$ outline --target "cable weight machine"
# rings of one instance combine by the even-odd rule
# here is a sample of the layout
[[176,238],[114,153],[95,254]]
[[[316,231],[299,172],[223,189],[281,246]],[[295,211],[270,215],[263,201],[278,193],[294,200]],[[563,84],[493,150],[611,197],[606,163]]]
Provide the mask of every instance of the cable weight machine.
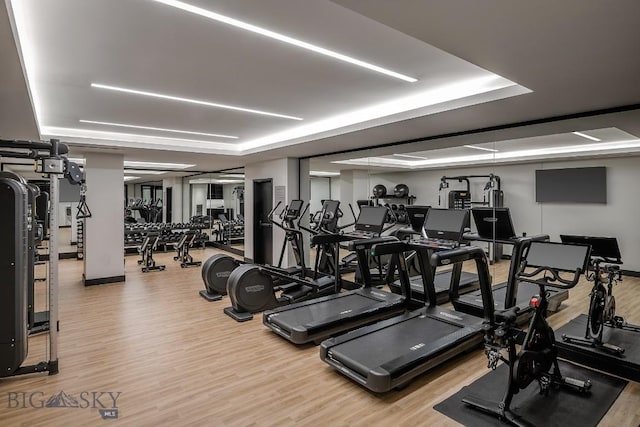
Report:
[[[58,359],[57,348],[59,327],[58,320],[58,214],[49,214],[49,271],[48,275],[49,325],[48,331],[49,335],[47,360],[31,365],[24,365],[28,353],[29,315],[29,287],[33,285],[29,271],[34,266],[31,262],[33,254],[30,239],[31,231],[35,225],[29,210],[35,209],[33,202],[29,202],[27,186],[15,179],[4,177],[0,186],[0,208],[4,212],[1,227],[0,251],[8,267],[0,270],[1,285],[0,292],[0,378],[42,372],[47,372],[51,375],[58,373]],[[58,177],[62,175],[75,185],[79,185],[82,180],[82,173],[79,166],[67,160],[68,147],[53,138],[50,142],[30,141],[0,140],[0,156],[34,160],[37,172],[49,177],[50,182],[49,193],[51,206],[57,206],[59,198],[59,185]]]
[[[440,181],[438,192],[438,205],[442,207],[442,192],[449,188],[450,182],[457,182],[465,185],[465,189],[453,189],[448,191],[447,200],[447,208],[454,209],[470,209],[473,207],[504,207],[504,193],[501,188],[501,178],[497,175],[489,174],[487,175],[472,175],[450,176],[443,176]],[[488,257],[491,262],[495,262],[502,258],[503,252],[502,244],[494,243],[489,243],[488,248]],[[482,191],[484,197],[481,201],[472,199],[471,184],[471,180],[484,180],[486,181]],[[470,227],[470,220],[466,227]]]

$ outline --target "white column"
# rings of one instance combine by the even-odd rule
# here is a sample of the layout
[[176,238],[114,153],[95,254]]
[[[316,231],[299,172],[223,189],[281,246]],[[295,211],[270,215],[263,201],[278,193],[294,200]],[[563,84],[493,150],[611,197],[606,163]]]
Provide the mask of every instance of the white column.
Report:
[[85,157],[85,176],[87,187],[86,201],[92,213],[92,217],[85,220],[85,242],[84,275],[85,285],[91,285],[125,281],[124,258],[124,225],[123,214],[124,200],[123,155],[117,154],[87,153]]

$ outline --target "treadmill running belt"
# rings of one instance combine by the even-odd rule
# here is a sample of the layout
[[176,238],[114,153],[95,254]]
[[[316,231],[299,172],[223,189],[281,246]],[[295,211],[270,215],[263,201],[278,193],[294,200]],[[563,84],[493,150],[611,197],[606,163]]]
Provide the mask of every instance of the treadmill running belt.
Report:
[[342,297],[337,297],[321,303],[311,304],[291,310],[286,310],[270,317],[270,322],[290,332],[293,326],[302,326],[312,324],[323,319],[331,319],[335,317],[339,317],[342,313],[351,315],[355,312],[370,308],[378,301],[363,295],[355,293]]
[[413,317],[400,324],[377,331],[332,347],[330,351],[334,359],[338,360],[343,364],[353,369],[362,375],[366,376],[370,370],[401,357],[415,349],[419,349],[425,345],[464,328],[456,325],[431,320],[420,317]]
[[[535,381],[515,396],[511,405],[512,411],[520,416],[531,425],[540,426],[596,426],[614,403],[625,386],[627,381],[561,361],[560,368],[563,375],[576,378],[589,378],[592,382],[591,394],[582,395],[563,389],[551,389],[548,396],[538,394],[539,388]],[[434,409],[462,424],[477,427],[507,425],[491,415],[485,414],[464,404],[461,398],[470,395],[497,402],[504,396],[507,378],[507,365],[501,364],[495,371],[491,371],[470,385],[463,388],[452,396],[435,406]]]
[[[446,293],[449,291],[451,276],[451,270],[436,274],[434,282],[436,293]],[[478,281],[478,277],[477,274],[462,271],[460,279],[460,287],[464,287]],[[417,292],[421,295],[424,293],[422,280],[421,276],[413,276],[410,280],[412,292]],[[396,281],[395,285],[400,286],[399,281]]]

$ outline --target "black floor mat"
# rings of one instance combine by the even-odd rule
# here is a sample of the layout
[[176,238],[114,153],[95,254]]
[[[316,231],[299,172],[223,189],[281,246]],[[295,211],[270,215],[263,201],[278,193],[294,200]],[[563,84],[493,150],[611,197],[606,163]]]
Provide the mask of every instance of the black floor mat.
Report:
[[604,336],[604,341],[621,347],[625,349],[624,355],[618,356],[613,355],[601,349],[571,343],[563,342],[561,338],[563,334],[579,337],[584,337],[588,317],[583,313],[555,331],[560,356],[565,359],[635,381],[640,383],[640,333],[621,329],[605,327]]
[[[563,375],[579,379],[590,379],[592,383],[591,393],[586,395],[578,394],[565,389],[553,390],[546,396],[540,395],[538,384],[534,382],[515,396],[511,405],[512,412],[533,425],[546,427],[555,426],[596,426],[609,409],[625,386],[627,381],[561,361],[560,368]],[[438,404],[434,408],[445,415],[466,426],[505,426],[496,417],[483,413],[464,404],[462,398],[471,395],[497,402],[501,400],[505,391],[509,367],[503,364],[466,387],[444,401]]]

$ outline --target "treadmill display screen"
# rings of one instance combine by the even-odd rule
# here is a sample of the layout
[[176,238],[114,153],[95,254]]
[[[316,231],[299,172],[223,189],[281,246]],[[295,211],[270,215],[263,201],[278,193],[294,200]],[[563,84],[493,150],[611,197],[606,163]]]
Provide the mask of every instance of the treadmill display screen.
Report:
[[534,267],[546,267],[558,270],[571,272],[575,271],[579,268],[584,272],[586,270],[589,257],[590,247],[586,245],[569,244],[550,242],[540,242],[536,241],[531,243],[526,256],[527,266]]
[[427,237],[431,238],[455,241],[460,241],[464,230],[465,225],[468,221],[469,211],[465,209],[435,209],[433,208],[428,211],[427,218],[424,225],[424,229]]
[[516,235],[508,208],[488,208],[473,208],[472,213],[477,230],[479,236],[486,239],[491,239],[506,240],[512,238]]
[[376,233],[380,233],[383,228],[387,214],[387,208],[380,206],[373,207],[367,206],[362,206],[355,227],[356,230]]
[[617,240],[616,238],[608,237],[596,237],[572,235],[560,235],[561,240],[563,243],[584,244],[591,246],[591,257],[601,257],[605,259],[609,262],[621,262],[621,255]]

